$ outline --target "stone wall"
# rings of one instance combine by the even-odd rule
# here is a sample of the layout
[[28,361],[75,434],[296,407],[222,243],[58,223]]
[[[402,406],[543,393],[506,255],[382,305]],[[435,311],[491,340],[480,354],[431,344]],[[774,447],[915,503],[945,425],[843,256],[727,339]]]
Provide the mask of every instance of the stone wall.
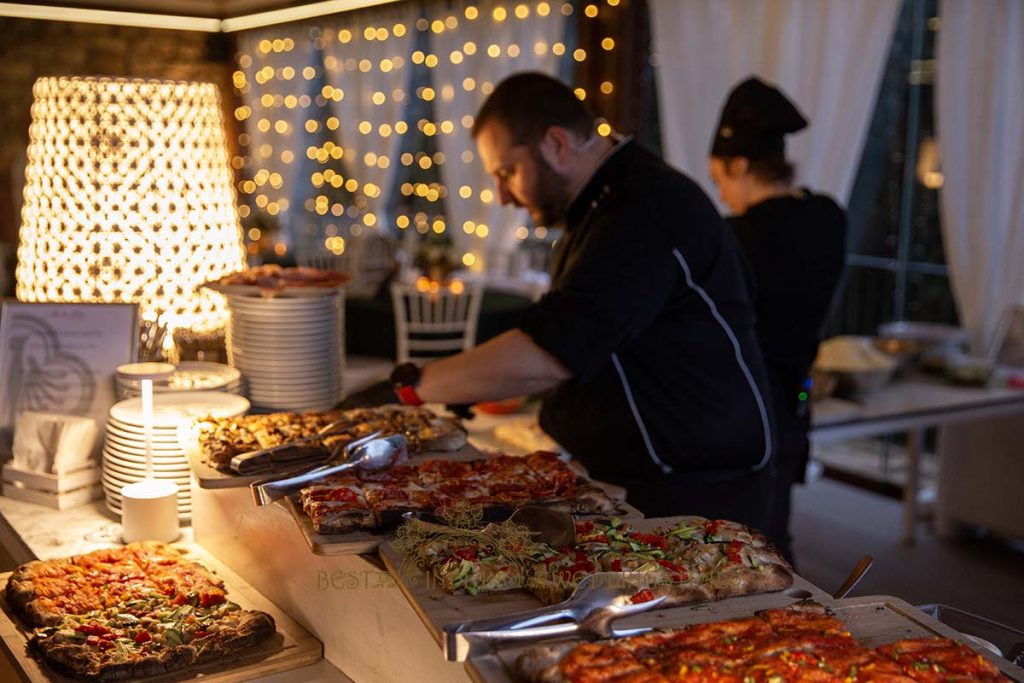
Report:
[[0,279],[7,270],[6,281],[0,280],[0,295],[11,294],[12,259],[20,223],[21,196],[34,80],[42,76],[103,76],[215,82],[220,85],[226,111],[233,110],[231,80],[232,62],[231,37],[220,34],[6,18],[0,18],[0,168],[0,256],[8,252],[7,268],[0,266]]

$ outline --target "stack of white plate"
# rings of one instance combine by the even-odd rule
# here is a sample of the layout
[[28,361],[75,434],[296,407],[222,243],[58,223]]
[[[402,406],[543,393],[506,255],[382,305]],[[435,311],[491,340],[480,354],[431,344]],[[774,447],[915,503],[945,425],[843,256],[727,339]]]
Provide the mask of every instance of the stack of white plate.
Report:
[[[242,382],[239,370],[228,365],[220,363],[197,361],[183,361],[175,366],[175,371],[168,379],[154,382],[154,393],[190,391],[220,391],[236,394],[242,394]],[[141,392],[141,381],[116,376],[118,399],[125,399],[139,396]]]
[[[178,504],[179,516],[186,522],[191,516],[191,502],[188,461],[178,439],[178,429],[181,424],[206,416],[231,417],[243,414],[249,409],[249,402],[244,398],[232,394],[219,392],[175,392],[154,395],[154,409],[151,438],[154,478],[169,480],[179,485]],[[141,398],[132,398],[113,404],[108,415],[102,465],[102,483],[108,510],[121,515],[121,487],[146,478],[146,434]]]
[[228,295],[230,315],[226,338],[229,363],[240,370],[245,380],[248,394],[254,408],[265,410],[321,410],[333,407],[342,396],[342,379],[344,368],[344,298],[340,290],[322,290],[321,296],[263,298]]

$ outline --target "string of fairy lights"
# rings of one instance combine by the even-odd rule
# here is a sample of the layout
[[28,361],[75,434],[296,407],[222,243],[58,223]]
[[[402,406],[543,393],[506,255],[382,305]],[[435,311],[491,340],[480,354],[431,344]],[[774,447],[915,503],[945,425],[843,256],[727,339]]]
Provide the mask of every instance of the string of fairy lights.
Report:
[[[476,219],[453,224],[445,203],[465,201],[470,213],[485,216],[497,201],[491,180],[480,167],[469,134],[477,106],[495,87],[493,60],[517,60],[527,52],[583,65],[593,55],[562,40],[531,39],[525,31],[503,41],[496,36],[517,34],[510,22],[557,22],[561,27],[577,13],[594,20],[621,0],[603,0],[588,3],[506,2],[497,1],[471,4],[430,17],[406,12],[404,19],[394,20],[394,12],[361,13],[361,21],[335,26],[304,26],[302,31],[280,27],[278,37],[265,32],[238,52],[232,82],[243,103],[233,111],[241,131],[232,165],[240,177],[237,186],[249,253],[255,255],[264,236],[259,216],[269,217],[269,223],[288,215],[291,226],[316,226],[293,238],[319,241],[322,248],[339,255],[345,251],[348,239],[382,230],[451,236],[460,230],[463,265],[476,269],[484,266],[485,244],[498,227]],[[513,232],[516,240],[547,238],[547,228],[516,225]],[[611,96],[616,84],[606,79],[594,94],[575,88],[579,98]],[[607,57],[616,49],[615,40],[608,35],[599,42]],[[352,98],[368,97],[372,106],[354,107]],[[272,248],[282,257],[290,247],[280,240]],[[448,117],[435,116],[434,108],[445,102]],[[467,102],[466,111],[452,111],[452,102]],[[597,132],[610,135],[611,127],[602,121]],[[383,196],[391,184],[396,185],[394,196]],[[409,70],[417,70],[421,77],[412,82]],[[451,154],[453,139],[460,144],[456,154]],[[459,77],[441,78],[445,70]],[[354,115],[338,116],[339,109]]]

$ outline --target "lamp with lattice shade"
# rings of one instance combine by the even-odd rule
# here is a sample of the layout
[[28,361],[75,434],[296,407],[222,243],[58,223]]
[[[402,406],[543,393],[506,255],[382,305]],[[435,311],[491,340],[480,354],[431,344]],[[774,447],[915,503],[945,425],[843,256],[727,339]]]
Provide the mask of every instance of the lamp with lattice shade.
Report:
[[35,82],[17,271],[17,299],[24,301],[73,302],[137,302],[144,320],[155,320],[170,331],[182,326],[205,331],[222,326],[228,317],[222,296],[197,285],[245,267],[244,254],[218,91],[213,84],[97,78],[43,77]]

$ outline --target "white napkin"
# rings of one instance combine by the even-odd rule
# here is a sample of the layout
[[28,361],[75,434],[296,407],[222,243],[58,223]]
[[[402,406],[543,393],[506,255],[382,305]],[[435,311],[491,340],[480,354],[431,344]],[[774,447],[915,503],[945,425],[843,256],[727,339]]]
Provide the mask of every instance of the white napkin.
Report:
[[86,465],[92,453],[99,433],[98,424],[92,418],[30,411],[23,411],[17,415],[12,446],[13,466],[25,470],[52,473],[62,473]]

